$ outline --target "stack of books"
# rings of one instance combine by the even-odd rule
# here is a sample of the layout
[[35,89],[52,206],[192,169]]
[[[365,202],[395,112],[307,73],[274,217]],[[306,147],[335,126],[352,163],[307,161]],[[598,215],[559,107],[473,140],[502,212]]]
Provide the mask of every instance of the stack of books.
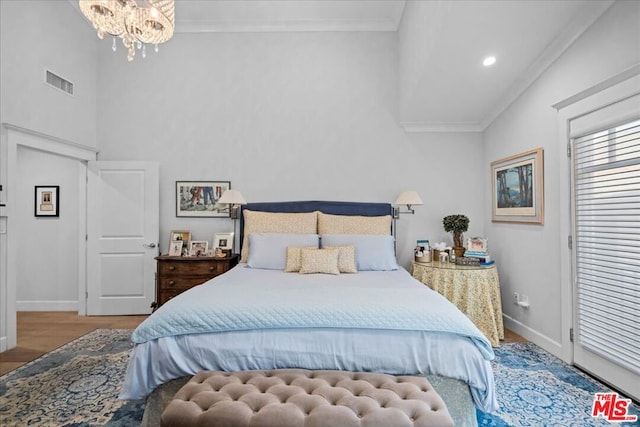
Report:
[[468,240],[468,249],[465,251],[464,256],[470,258],[477,259],[481,266],[489,266],[494,264],[495,262],[492,260],[488,251],[487,240],[482,238],[472,238]]

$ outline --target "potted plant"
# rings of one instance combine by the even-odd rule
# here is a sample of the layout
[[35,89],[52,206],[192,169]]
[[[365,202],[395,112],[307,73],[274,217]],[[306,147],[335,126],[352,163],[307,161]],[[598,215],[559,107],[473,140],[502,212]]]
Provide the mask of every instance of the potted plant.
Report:
[[469,219],[466,215],[460,214],[452,214],[454,215],[449,215],[443,218],[443,227],[446,232],[451,232],[453,236],[453,249],[457,257],[462,257],[465,250],[463,246],[463,233],[468,231]]

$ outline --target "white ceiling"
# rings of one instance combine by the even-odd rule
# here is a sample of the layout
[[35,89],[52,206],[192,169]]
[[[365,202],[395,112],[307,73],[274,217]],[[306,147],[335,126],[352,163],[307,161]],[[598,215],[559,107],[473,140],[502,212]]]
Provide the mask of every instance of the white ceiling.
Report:
[[[402,100],[402,124],[407,131],[482,131],[536,79],[612,4],[614,0],[422,0],[419,8],[403,0],[176,0],[176,32],[319,31],[398,31],[404,14],[417,10],[428,11],[422,19],[431,39],[426,43],[428,59],[417,86],[412,88],[412,98]],[[480,63],[486,55],[496,55],[497,63],[488,69]]]
[[396,31],[402,16],[405,1],[393,0],[176,0],[176,32],[195,32],[282,31]]

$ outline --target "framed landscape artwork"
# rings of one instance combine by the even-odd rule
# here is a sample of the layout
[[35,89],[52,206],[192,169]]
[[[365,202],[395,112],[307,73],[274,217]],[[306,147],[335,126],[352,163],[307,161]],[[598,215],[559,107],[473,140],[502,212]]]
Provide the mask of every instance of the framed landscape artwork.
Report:
[[226,205],[219,205],[217,202],[225,191],[230,188],[230,181],[176,181],[176,217],[205,217],[209,218],[222,217],[229,217],[228,209]]
[[502,222],[543,224],[544,204],[543,163],[543,148],[537,148],[529,151],[491,162],[492,198],[492,222]]

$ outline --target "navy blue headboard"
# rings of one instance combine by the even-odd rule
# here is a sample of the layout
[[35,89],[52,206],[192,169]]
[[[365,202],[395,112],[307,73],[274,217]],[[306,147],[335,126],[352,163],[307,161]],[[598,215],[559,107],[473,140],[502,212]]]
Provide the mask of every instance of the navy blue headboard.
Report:
[[260,211],[267,212],[301,213],[320,211],[327,214],[342,215],[379,216],[392,215],[392,206],[388,203],[346,202],[339,201],[292,201],[288,202],[270,202],[250,203],[243,205],[240,214],[240,245],[242,245],[244,232],[244,217],[242,210]]

